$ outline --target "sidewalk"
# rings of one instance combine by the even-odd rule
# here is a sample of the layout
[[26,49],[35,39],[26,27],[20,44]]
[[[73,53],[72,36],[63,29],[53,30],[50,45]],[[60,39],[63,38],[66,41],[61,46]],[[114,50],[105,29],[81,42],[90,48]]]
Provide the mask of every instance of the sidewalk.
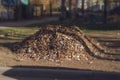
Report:
[[1,22],[0,24],[0,28],[9,27],[18,27],[30,25],[32,24],[43,23],[54,21],[57,21],[58,19],[58,17],[49,17],[47,18],[38,19],[28,20],[19,21],[11,22]]

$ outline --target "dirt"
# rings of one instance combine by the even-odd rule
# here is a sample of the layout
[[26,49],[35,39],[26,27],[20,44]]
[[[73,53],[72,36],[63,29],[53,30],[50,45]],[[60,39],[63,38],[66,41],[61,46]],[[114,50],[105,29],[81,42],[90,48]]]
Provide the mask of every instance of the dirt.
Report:
[[51,61],[40,60],[39,62],[37,61],[36,61],[29,59],[23,59],[23,60],[19,58],[14,54],[9,51],[9,50],[4,48],[0,48],[0,66],[6,67],[7,65],[7,67],[10,66],[43,66],[58,67],[65,67],[70,68],[81,69],[96,70],[103,71],[116,72],[120,72],[120,62],[118,61],[113,61],[105,60],[95,59],[93,60],[89,63],[85,61],[79,62],[81,61],[74,60],[72,61],[66,60],[60,63],[51,62]]
[[[61,67],[75,68],[80,69],[98,70],[103,71],[116,72],[120,72],[120,60],[115,60],[103,59],[97,58],[93,56],[92,55],[93,59],[90,61],[85,61],[71,60],[73,61],[69,60],[63,60],[62,62],[58,63],[45,60],[35,61],[31,59],[23,59],[19,58],[16,54],[12,52],[8,49],[6,47],[2,47],[1,45],[0,50],[0,66],[46,66]],[[118,33],[119,31],[111,35],[111,33],[97,34],[90,34],[89,36],[94,39],[98,42],[104,47],[105,47],[107,48],[105,49],[110,49],[111,53],[110,52],[107,54],[113,54],[112,56],[116,58],[116,56],[119,57],[120,55],[120,47],[119,42],[120,44],[120,38]],[[108,51],[110,50],[106,50]]]

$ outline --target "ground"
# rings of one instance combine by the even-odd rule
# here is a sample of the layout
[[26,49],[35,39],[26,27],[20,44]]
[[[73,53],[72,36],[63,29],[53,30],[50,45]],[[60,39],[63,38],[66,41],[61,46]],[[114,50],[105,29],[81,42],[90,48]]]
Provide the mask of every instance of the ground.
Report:
[[[11,48],[15,42],[19,42],[23,40],[26,37],[30,35],[35,33],[39,28],[37,27],[30,27],[30,29],[27,25],[27,27],[23,26],[25,27],[0,27],[0,66],[48,66],[65,67],[72,68],[83,69],[96,70],[105,71],[116,72],[120,72],[120,60],[115,60],[117,61],[111,60],[106,60],[94,58],[90,61],[75,61],[77,60],[69,61],[64,61],[60,63],[50,62],[51,61],[46,61],[40,60],[42,61],[36,61],[29,59],[20,59],[16,54],[11,51]],[[90,37],[94,39],[99,42],[102,46],[107,47],[107,49],[112,49],[110,50],[113,52],[109,53],[116,57],[120,57],[120,32],[119,30],[105,31],[91,31],[87,30],[83,31]]]

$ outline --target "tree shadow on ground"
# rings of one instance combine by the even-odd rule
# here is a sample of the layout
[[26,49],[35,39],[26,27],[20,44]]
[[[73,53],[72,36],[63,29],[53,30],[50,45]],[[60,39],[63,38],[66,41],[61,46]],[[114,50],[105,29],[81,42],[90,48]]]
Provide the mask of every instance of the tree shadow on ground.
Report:
[[11,50],[12,51],[14,51],[15,46],[20,44],[20,42],[8,42],[6,43],[0,43],[0,47],[1,46],[5,47]]
[[2,75],[5,76],[19,80],[120,80],[120,73],[116,72],[109,72],[101,71],[91,70],[75,69],[71,68],[59,67],[53,67],[41,66],[43,67],[39,66],[40,67],[36,66],[13,66],[15,67],[11,67],[13,68],[3,73]]
[[115,51],[116,52],[105,53],[111,55],[116,55],[120,56],[120,38],[116,38],[108,37],[91,37],[94,38],[96,40],[98,40],[96,41],[102,44],[102,45],[109,49],[111,49]]
[[107,42],[109,44],[102,44],[109,48],[115,48],[113,49],[118,48],[120,48],[120,40],[99,40],[97,41],[106,43]]

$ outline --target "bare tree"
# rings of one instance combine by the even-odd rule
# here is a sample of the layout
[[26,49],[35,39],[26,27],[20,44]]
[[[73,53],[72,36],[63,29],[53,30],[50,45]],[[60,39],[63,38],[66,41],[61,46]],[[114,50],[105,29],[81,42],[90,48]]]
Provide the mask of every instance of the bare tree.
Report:
[[61,0],[61,11],[64,12],[66,8],[65,5],[66,0]]

